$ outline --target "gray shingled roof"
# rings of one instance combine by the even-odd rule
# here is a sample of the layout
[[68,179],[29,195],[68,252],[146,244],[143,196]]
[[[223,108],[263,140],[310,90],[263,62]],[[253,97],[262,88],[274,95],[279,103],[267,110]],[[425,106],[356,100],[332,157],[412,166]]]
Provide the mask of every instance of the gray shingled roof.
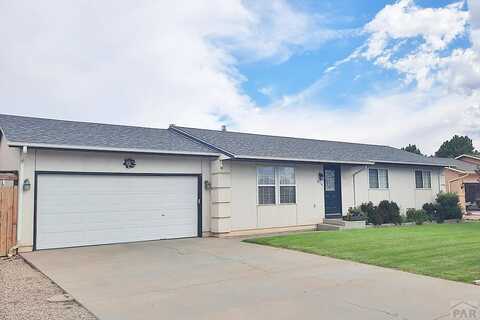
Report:
[[444,165],[430,158],[418,155],[387,146],[352,143],[274,136],[244,133],[190,128],[174,126],[171,130],[177,130],[216,147],[230,154],[236,158],[243,159],[253,158],[258,159],[286,159],[302,161],[336,162],[351,163],[394,163],[439,166]]
[[57,120],[7,115],[0,114],[0,127],[10,145],[23,145],[61,147],[76,149],[113,150],[125,150],[141,152],[175,153],[188,154],[219,154],[215,150],[186,138],[170,130],[92,123]]
[[455,159],[449,158],[431,158],[433,159],[439,163],[442,164],[447,167],[453,167],[460,170],[467,172],[474,172],[478,168],[477,165],[463,161]]

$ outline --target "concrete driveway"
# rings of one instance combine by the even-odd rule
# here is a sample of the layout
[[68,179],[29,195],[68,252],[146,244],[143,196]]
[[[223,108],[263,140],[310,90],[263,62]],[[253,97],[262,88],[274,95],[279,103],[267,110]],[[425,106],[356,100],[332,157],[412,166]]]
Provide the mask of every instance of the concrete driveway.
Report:
[[450,306],[457,301],[479,302],[480,298],[480,287],[432,278],[361,264],[286,250],[243,243],[236,239],[222,239],[207,238],[159,241],[44,251],[23,254],[25,258],[69,293],[101,319],[269,319],[431,319],[449,319]]

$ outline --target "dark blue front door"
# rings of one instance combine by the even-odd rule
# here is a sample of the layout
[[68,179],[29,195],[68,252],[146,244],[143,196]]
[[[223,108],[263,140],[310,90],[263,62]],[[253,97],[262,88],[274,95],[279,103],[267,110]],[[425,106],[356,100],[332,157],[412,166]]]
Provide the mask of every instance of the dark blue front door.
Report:
[[341,171],[339,165],[324,165],[324,183],[325,205],[325,214],[326,218],[338,218],[342,216],[342,212],[341,185]]

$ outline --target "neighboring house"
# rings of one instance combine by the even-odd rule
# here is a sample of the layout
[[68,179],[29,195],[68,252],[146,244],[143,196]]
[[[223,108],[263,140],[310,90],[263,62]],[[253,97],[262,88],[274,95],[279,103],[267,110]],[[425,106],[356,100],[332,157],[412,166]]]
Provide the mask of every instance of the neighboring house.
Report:
[[456,192],[459,196],[461,205],[467,212],[480,210],[478,204],[480,201],[480,158],[472,155],[462,155],[454,159],[441,159],[446,166],[445,171],[446,190],[450,192]]
[[383,199],[397,201],[403,213],[407,208],[420,208],[424,203],[433,201],[439,191],[445,190],[443,171],[445,165],[433,159],[385,146],[316,140],[188,128],[173,125],[166,129],[157,129],[0,115],[0,171],[18,171],[20,185],[18,204],[19,211],[17,239],[23,250],[40,249],[209,235],[235,235],[258,232],[313,229],[326,218],[339,218],[351,207],[369,201],[377,203]]

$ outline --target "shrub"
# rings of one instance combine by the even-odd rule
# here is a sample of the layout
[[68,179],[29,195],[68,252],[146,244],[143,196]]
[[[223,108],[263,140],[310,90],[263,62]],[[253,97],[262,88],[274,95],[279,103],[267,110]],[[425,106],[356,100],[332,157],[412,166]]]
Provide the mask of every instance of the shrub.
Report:
[[437,222],[442,223],[446,219],[454,219],[461,220],[463,216],[462,210],[460,206],[458,194],[454,193],[448,193],[440,192],[437,196],[436,200],[437,204],[436,206],[437,210]]
[[400,213],[400,209],[398,205],[394,202],[392,201],[384,200],[379,203],[379,204],[376,211],[377,211],[377,216],[381,216],[383,223],[388,223],[401,224],[402,220]]
[[354,208],[350,207],[348,211],[346,216],[343,217],[344,220],[349,221],[362,221],[366,220],[366,215],[362,212],[360,208],[356,207]]
[[421,225],[428,220],[428,216],[425,210],[421,209],[422,210],[414,210],[412,216],[413,220],[417,225]]
[[414,222],[415,220],[416,209],[412,208],[408,208],[410,209],[407,209],[406,214],[406,221],[409,222]]
[[363,212],[367,219],[367,222],[371,224],[378,225],[382,224],[384,220],[377,216],[376,211],[377,213],[377,207],[373,205],[372,201],[367,203],[363,203],[360,207],[360,210]]
[[424,210],[428,217],[428,220],[431,221],[437,220],[437,205],[432,203],[425,203],[422,208]]

